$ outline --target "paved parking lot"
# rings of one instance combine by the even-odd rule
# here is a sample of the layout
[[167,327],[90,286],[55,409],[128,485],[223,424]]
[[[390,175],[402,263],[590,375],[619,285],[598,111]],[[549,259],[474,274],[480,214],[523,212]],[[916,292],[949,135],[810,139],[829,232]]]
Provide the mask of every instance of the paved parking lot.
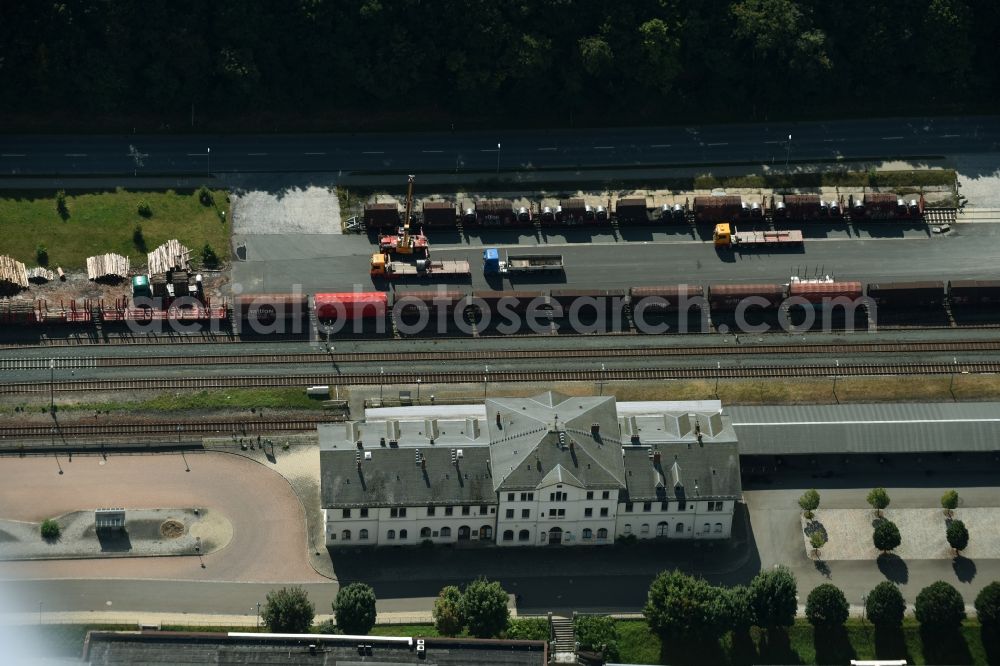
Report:
[[133,558],[110,560],[0,562],[0,579],[51,578],[120,578],[299,582],[324,581],[307,562],[305,516],[301,505],[285,478],[260,464],[235,455],[220,453],[192,453],[131,456],[76,456],[70,461],[61,456],[58,461],[51,457],[5,458],[0,466],[0,511],[5,519],[35,521],[77,510],[90,510],[101,507],[149,508],[187,506],[214,509],[230,520],[234,535],[228,546],[204,557]]

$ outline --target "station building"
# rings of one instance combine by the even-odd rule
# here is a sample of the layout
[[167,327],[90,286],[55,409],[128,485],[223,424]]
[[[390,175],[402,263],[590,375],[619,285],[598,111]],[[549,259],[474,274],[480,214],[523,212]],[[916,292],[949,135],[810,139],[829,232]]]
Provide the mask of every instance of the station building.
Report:
[[432,409],[415,408],[408,413],[320,427],[321,488],[328,547],[478,542],[503,547],[560,545],[577,546],[613,544],[618,537],[642,539],[729,539],[734,512],[742,494],[737,439],[732,423],[717,401],[616,404],[615,397],[570,397],[551,391],[529,398],[494,398],[482,405]]

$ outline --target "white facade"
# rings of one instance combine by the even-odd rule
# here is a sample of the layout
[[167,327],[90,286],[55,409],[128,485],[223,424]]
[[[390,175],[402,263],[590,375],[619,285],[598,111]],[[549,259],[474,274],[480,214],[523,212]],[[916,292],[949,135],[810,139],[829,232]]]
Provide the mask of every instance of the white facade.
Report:
[[638,539],[726,539],[731,536],[732,522],[736,502],[732,500],[710,501],[670,500],[666,502],[639,502],[618,504],[615,530],[616,536],[634,535]]
[[474,505],[462,505],[355,508],[348,509],[334,508],[324,509],[326,528],[326,542],[328,546],[373,545],[418,545],[427,540],[439,544],[463,542],[493,541],[496,530],[496,504]]

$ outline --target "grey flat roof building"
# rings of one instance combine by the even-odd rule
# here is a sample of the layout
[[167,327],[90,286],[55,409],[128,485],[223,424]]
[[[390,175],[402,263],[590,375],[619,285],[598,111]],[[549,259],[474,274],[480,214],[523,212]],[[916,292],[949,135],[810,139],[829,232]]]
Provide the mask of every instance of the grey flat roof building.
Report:
[[740,453],[746,455],[871,454],[942,452],[981,452],[1000,451],[1000,403],[894,403],[827,405],[753,406],[730,406],[726,408],[738,436]]

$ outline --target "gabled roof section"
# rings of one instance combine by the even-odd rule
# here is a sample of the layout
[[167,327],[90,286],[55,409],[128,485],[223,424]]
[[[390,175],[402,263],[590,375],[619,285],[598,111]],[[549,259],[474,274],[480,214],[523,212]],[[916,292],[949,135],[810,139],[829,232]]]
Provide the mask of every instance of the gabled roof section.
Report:
[[558,465],[573,475],[581,487],[624,488],[624,467],[621,457],[621,443],[614,397],[570,397],[550,391],[531,398],[503,398],[487,400],[486,405],[491,457],[495,489],[534,489]]
[[583,483],[567,470],[560,464],[556,464],[542,479],[537,486],[539,489],[558,484],[566,484],[581,488],[585,487]]

